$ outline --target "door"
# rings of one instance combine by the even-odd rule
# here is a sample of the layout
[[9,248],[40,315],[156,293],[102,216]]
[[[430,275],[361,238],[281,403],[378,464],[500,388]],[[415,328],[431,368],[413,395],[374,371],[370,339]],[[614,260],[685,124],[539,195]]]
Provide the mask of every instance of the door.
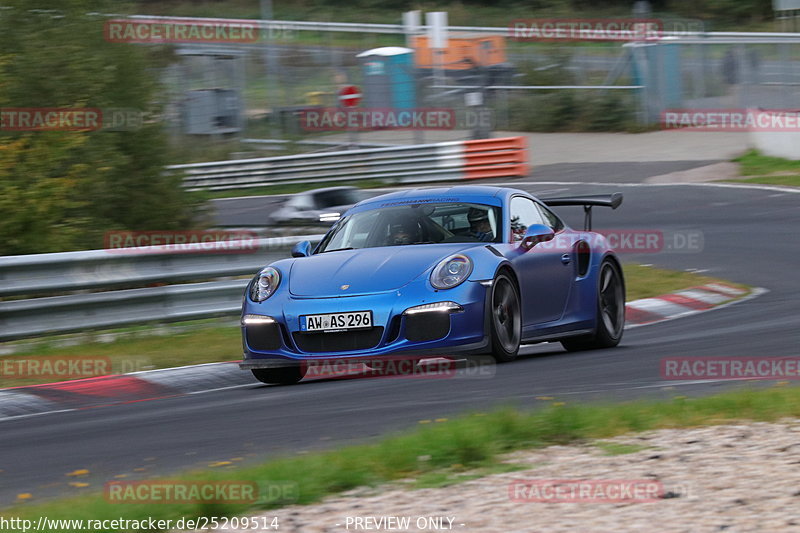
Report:
[[[569,295],[574,275],[574,270],[570,238],[561,226],[554,228],[557,232],[553,241],[538,244],[526,252],[520,250],[511,256],[518,273],[522,298],[523,326],[535,325],[555,321],[562,317]],[[545,218],[533,200],[522,196],[516,196],[511,199],[509,213],[511,224],[511,246],[518,247],[528,227],[533,224],[541,224],[553,227],[552,221]]]

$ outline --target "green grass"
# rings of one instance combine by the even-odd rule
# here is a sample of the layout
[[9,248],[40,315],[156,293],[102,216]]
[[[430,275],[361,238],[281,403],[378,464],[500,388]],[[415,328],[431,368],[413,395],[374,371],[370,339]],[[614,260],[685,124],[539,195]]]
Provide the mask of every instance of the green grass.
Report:
[[169,479],[209,481],[223,480],[287,483],[296,488],[290,501],[269,501],[255,505],[217,503],[213,504],[116,504],[106,501],[98,487],[84,489],[98,492],[56,501],[35,503],[35,494],[25,503],[3,511],[3,516],[35,519],[39,517],[85,519],[153,517],[159,519],[209,515],[239,515],[261,509],[273,509],[290,503],[311,504],[325,497],[360,487],[379,487],[390,482],[409,487],[446,485],[458,481],[457,473],[464,473],[464,478],[493,472],[518,470],[520,466],[504,459],[504,455],[512,451],[587,442],[629,433],[662,428],[681,428],[748,420],[767,421],[800,417],[800,387],[775,387],[759,390],[748,388],[709,397],[693,399],[678,397],[668,401],[644,401],[607,405],[555,404],[535,412],[520,411],[509,407],[487,413],[474,413],[437,424],[423,425],[405,434],[388,437],[376,443],[271,460],[258,465],[190,472],[182,475],[171,475]]
[[[214,362],[238,360],[241,356],[241,341],[239,329],[228,321],[223,325],[218,319],[175,324],[184,327],[179,330],[167,330],[166,334],[158,336],[147,336],[148,325],[111,331],[110,333],[122,333],[117,340],[110,342],[91,341],[65,347],[54,341],[35,344],[17,354],[4,357],[16,359],[45,356],[103,358],[109,358],[114,373],[118,373]],[[674,271],[628,264],[624,266],[627,289],[627,301],[655,296],[720,280],[687,272]],[[51,382],[53,378],[4,378],[0,373],[0,388]],[[724,282],[744,289],[745,286]]]
[[[635,264],[623,264],[627,295],[626,299],[629,301],[644,298],[652,297],[675,292],[675,291],[719,281],[719,279],[684,271],[678,271],[663,269]],[[723,281],[728,285],[739,288],[748,288],[744,285]]]
[[749,178],[733,180],[737,182],[774,185],[800,187],[800,174],[787,176],[778,175],[768,176],[760,176]]
[[792,186],[800,186],[800,161],[796,161],[763,155],[755,150],[751,150],[733,161],[740,164],[740,172],[743,178],[734,181],[740,182]]
[[[143,332],[152,326],[140,326],[135,329],[114,330],[107,332],[120,338],[111,342],[92,341],[70,346],[60,346],[57,341],[38,343],[30,346],[16,354],[0,357],[0,361],[11,359],[54,356],[63,357],[110,358],[113,373],[119,373],[213,362],[237,360],[241,358],[241,339],[239,329],[228,320],[224,326],[218,321],[209,320],[177,324],[186,328],[182,331],[171,328],[163,335],[142,336],[136,332]],[[47,378],[12,378],[0,376],[0,387],[14,387],[54,381]]]

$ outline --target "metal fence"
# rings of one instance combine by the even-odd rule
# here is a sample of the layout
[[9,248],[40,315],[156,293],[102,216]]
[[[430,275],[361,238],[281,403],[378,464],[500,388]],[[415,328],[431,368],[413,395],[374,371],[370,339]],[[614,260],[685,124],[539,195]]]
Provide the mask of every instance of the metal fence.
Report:
[[[448,107],[462,117],[470,110],[467,94],[481,92],[484,106],[492,112],[494,131],[556,131],[578,127],[600,131],[629,123],[656,124],[665,108],[797,108],[800,82],[800,35],[792,33],[670,32],[657,42],[639,43],[603,42],[519,42],[510,38],[508,27],[449,27],[451,35],[496,35],[505,37],[507,68],[501,72],[477,69],[446,70],[444,79],[436,79],[430,69],[414,69],[418,107]],[[297,120],[298,109],[314,106],[337,106],[337,90],[347,84],[366,86],[365,64],[356,55],[377,46],[407,46],[408,36],[403,25],[274,21],[261,21],[264,30],[272,32],[269,47],[262,43],[206,47],[181,45],[182,54],[173,66],[164,70],[163,78],[169,90],[169,114],[177,125],[191,88],[230,86],[241,102],[243,129],[238,136],[253,139],[301,139],[343,146],[362,142],[384,144],[419,143],[474,138],[477,132],[469,128],[435,132],[379,131],[367,134],[339,133],[322,134],[303,131]],[[253,149],[275,147],[275,143],[251,143]],[[167,22],[171,17],[146,17]]]

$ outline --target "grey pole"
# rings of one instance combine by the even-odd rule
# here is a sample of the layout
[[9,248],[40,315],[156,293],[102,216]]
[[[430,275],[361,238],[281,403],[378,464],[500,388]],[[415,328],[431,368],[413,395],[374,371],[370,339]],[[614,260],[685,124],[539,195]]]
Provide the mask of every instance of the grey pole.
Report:
[[[266,91],[268,103],[271,109],[270,117],[271,135],[275,139],[280,138],[281,134],[279,122],[279,118],[277,115],[277,105],[278,93],[276,83],[277,66],[271,44],[271,33],[269,25],[265,24],[267,27],[263,29],[262,35],[264,40],[264,56],[267,70],[266,77]],[[272,0],[260,0],[261,17],[263,21],[272,21],[273,15]]]

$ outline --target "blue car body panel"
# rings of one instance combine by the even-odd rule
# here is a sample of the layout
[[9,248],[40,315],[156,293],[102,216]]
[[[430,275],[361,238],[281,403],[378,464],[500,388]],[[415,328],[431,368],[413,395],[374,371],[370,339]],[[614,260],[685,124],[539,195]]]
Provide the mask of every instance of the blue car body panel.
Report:
[[[261,303],[250,300],[250,285],[244,294],[242,314],[272,317],[280,330],[280,346],[261,349],[254,345],[255,334],[242,325],[244,355],[243,368],[282,366],[306,360],[362,358],[400,354],[428,355],[488,351],[490,333],[486,309],[491,283],[500,269],[506,269],[517,280],[520,290],[523,321],[522,342],[536,342],[589,333],[595,330],[597,318],[597,274],[601,263],[606,257],[616,258],[603,237],[597,233],[574,230],[566,226],[556,233],[557,246],[538,245],[526,252],[511,240],[511,223],[507,209],[512,197],[519,195],[538,201],[528,193],[513,189],[483,186],[457,186],[440,188],[405,190],[362,201],[345,214],[400,205],[445,202],[461,202],[499,206],[502,210],[502,242],[443,243],[377,247],[315,253],[307,257],[282,259],[269,265],[280,271],[282,280],[274,294]],[[354,311],[372,311],[373,331],[358,333],[374,345],[352,349],[340,346],[334,351],[304,350],[309,333],[300,332],[300,316]],[[412,307],[444,301],[456,302],[463,310],[451,314],[447,334],[432,340],[409,340],[405,332],[410,320],[403,312]],[[457,252],[472,259],[473,269],[468,280],[454,288],[443,290],[434,289],[430,280],[431,273],[439,262]],[[585,242],[590,249],[588,265],[583,274],[579,273],[574,249],[578,242]],[[574,254],[567,264],[563,255]],[[327,335],[350,335],[346,332]]]

